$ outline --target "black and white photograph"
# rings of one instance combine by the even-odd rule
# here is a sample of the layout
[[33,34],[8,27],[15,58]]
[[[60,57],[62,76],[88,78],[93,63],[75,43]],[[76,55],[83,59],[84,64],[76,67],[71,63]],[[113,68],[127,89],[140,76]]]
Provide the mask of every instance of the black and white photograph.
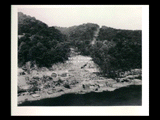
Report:
[[[148,46],[144,47],[142,43],[148,38],[146,33],[146,37],[143,37],[144,27],[142,19],[144,14],[143,7],[148,9],[148,6],[142,5],[12,5],[11,13],[12,19],[11,28],[12,26],[12,39],[11,43],[14,47],[12,50],[12,59],[16,64],[12,64],[14,75],[11,79],[11,88],[12,86],[11,96],[13,101],[12,105],[19,109],[27,108],[27,112],[36,108],[41,108],[41,112],[45,109],[52,109],[57,108],[57,113],[61,106],[65,109],[69,107],[92,109],[99,107],[115,109],[116,107],[123,109],[125,115],[131,115],[130,111],[136,112],[140,112],[143,106],[149,103],[143,103],[143,98],[142,93],[145,93],[148,97],[148,75],[145,71],[145,78],[143,72],[149,66],[141,60],[147,61],[148,58],[142,60],[142,54],[143,48],[147,48]],[[135,111],[133,107],[139,108],[139,111]],[[103,110],[102,114],[106,113],[108,115],[107,111]],[[122,110],[119,114],[123,114]],[[127,111],[124,111],[125,106]],[[73,113],[74,108],[72,110]]]

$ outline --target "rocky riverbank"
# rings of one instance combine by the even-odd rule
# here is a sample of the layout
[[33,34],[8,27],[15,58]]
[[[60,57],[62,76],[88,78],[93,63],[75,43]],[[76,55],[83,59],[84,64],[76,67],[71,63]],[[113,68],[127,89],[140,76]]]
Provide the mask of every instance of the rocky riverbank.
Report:
[[[142,85],[142,80],[138,79],[135,79],[139,76],[135,75],[130,75],[116,80],[114,79],[108,79],[103,77],[99,77],[92,73],[87,72],[83,70],[81,72],[79,71],[77,74],[76,71],[71,71],[64,73],[60,75],[59,74],[57,75],[54,71],[50,76],[44,75],[43,76],[43,77],[34,76],[31,78],[30,78],[26,75],[25,77],[26,85],[22,86],[19,86],[18,93],[18,104],[20,104],[24,102],[25,101],[33,101],[46,98],[51,98],[60,96],[64,94],[71,93],[79,94],[83,94],[91,92],[95,92],[112,91],[119,88],[124,87],[131,85]],[[73,76],[75,75],[74,74],[78,75],[78,73],[80,72],[81,73],[85,72],[86,74],[82,76],[85,78],[86,78],[85,80],[81,79],[80,78],[81,74],[79,74],[79,78],[78,80],[78,76]],[[93,79],[94,77],[94,80],[90,80],[92,75]],[[87,79],[86,75],[87,76],[89,76],[88,79]],[[57,77],[52,77],[54,76],[59,76]],[[98,78],[100,79],[95,79]]]
[[43,68],[34,70],[32,70],[30,74],[25,74],[24,71],[20,70],[20,74],[18,74],[18,95],[17,93],[18,98],[17,103],[18,101],[18,105],[26,101],[33,101],[46,98],[52,98],[60,96],[64,94],[71,93],[79,94],[83,94],[91,92],[113,91],[118,88],[125,87],[131,85],[141,85],[142,83],[141,73],[141,69],[135,69],[131,71],[127,71],[119,78],[113,79],[104,77],[96,74],[100,72],[97,65],[94,63],[90,57],[88,57],[80,55],[75,55],[77,56],[72,56],[69,60],[64,63],[58,63],[52,66],[52,69]]
[[33,101],[28,101],[24,102],[18,106],[137,106],[142,105],[142,86],[140,85],[131,85],[129,86],[120,88],[110,92],[109,91],[97,92],[91,92],[83,94],[78,94],[72,93],[64,94],[58,97],[47,98],[39,100]]

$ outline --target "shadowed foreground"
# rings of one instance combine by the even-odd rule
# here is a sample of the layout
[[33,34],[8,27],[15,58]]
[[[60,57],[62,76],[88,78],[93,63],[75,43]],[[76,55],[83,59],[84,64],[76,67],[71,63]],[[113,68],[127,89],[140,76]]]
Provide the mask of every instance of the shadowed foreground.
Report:
[[36,101],[27,101],[23,103],[20,105],[18,106],[138,106],[142,105],[142,87],[141,85],[135,86],[136,85],[132,85],[130,86],[117,89],[114,91],[106,91],[98,93],[93,92],[85,94],[65,94],[59,97],[53,98],[49,98]]

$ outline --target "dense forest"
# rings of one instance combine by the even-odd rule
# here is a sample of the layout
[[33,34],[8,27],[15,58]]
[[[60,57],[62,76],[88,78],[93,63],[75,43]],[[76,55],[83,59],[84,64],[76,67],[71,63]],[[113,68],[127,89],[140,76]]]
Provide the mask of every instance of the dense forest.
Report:
[[98,64],[105,75],[106,74],[108,75],[106,76],[115,77],[116,73],[116,72],[129,70],[137,68],[142,68],[142,37],[142,31],[140,30],[124,30],[116,29],[104,26],[102,26],[99,31],[96,42],[94,45],[88,44],[87,45],[85,41],[80,41],[77,46],[83,55],[88,55],[92,57],[94,62]]
[[91,41],[93,40],[94,34],[97,29],[99,29],[99,25],[98,24],[90,23],[85,23],[87,24],[82,24],[78,26],[66,27],[56,27],[58,26],[54,27],[59,30],[65,35],[67,36],[67,40],[70,44],[70,46],[78,48],[78,49],[81,53],[81,54],[85,55],[89,55],[89,50],[91,49],[89,49]]
[[[100,29],[98,24],[88,23],[77,26],[67,27],[59,27],[55,26],[53,27],[49,27],[44,23],[32,17],[25,15],[22,13],[18,13],[18,35],[22,36],[18,39],[18,62],[19,66],[24,65],[26,61],[31,61],[41,67],[42,66],[48,67],[57,62],[62,62],[68,59],[69,54],[70,50],[69,47],[76,47],[81,53],[83,55],[91,56],[94,62],[99,65],[104,74],[106,74],[111,77],[115,77],[115,72],[120,71],[124,71],[136,68],[142,68],[142,30],[125,30],[117,29],[105,26],[102,26]],[[99,28],[99,32],[95,44],[91,44],[92,39],[93,40],[95,32]]]
[[94,34],[94,33],[99,27],[99,25],[91,23],[85,23],[87,24],[83,24],[78,26],[67,27],[69,28],[65,27],[56,27],[58,26],[54,27],[62,32],[60,33],[62,33],[67,36],[67,39],[70,43],[70,45],[79,47],[76,45],[82,42],[86,42],[84,43],[87,44],[91,42],[93,38]]
[[[108,71],[120,70],[121,69],[123,71],[132,69],[137,68],[141,68],[142,63],[141,59],[142,55],[141,47],[142,48],[141,44],[142,40],[142,31],[140,30],[123,30],[111,28],[104,26],[103,25],[99,32],[98,40],[101,41],[102,41],[106,40],[105,44],[107,45],[108,49],[103,50],[106,51],[108,56],[109,57],[105,57],[108,58],[108,63],[107,65],[111,67],[108,67],[108,69],[113,69]],[[105,62],[106,62],[106,60],[102,61]]]
[[54,63],[58,62],[62,62],[68,59],[69,51],[69,45],[66,40],[67,40],[65,35],[64,35],[58,30],[53,27],[49,27],[44,23],[38,20],[37,20],[33,17],[28,16],[23,14],[24,13],[19,12],[18,15],[18,36],[19,34],[18,43],[18,65],[21,66],[26,65],[24,64],[28,61],[32,61],[30,62],[37,65],[40,67],[49,67]]

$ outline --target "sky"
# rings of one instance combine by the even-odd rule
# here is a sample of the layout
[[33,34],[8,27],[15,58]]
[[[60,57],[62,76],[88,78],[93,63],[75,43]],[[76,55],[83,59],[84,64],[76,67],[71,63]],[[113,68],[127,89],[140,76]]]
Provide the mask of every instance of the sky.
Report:
[[142,30],[142,6],[134,5],[56,5],[52,6],[52,5],[47,6],[43,5],[22,5],[18,6],[18,12],[22,12],[27,15],[31,15],[29,16],[34,17],[39,20],[40,20],[45,23],[49,26],[53,26],[68,27],[75,25],[79,25],[85,23],[95,23],[99,25],[100,27],[103,25],[119,29],[141,30]]

